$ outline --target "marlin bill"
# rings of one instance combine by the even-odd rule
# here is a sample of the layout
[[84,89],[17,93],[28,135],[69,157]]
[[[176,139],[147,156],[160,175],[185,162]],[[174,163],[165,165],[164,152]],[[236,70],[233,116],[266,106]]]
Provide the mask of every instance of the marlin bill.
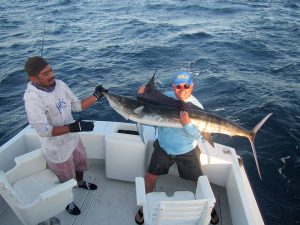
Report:
[[[257,158],[254,142],[256,134],[261,127],[272,114],[272,112],[266,116],[250,131],[233,122],[216,115],[207,112],[192,104],[187,104],[181,101],[172,99],[157,91],[150,80],[146,87],[146,95],[141,97],[127,97],[105,92],[102,92],[107,99],[111,107],[118,113],[126,119],[128,119],[138,123],[153,126],[169,127],[178,128],[183,128],[179,121],[180,113],[183,110],[187,111],[189,115],[192,124],[197,127],[202,136],[210,142],[213,146],[212,140],[211,142],[209,133],[218,133],[233,136],[240,136],[245,137],[250,141],[254,156],[259,176],[262,179]],[[150,92],[154,92],[154,95],[160,99],[156,100]]]

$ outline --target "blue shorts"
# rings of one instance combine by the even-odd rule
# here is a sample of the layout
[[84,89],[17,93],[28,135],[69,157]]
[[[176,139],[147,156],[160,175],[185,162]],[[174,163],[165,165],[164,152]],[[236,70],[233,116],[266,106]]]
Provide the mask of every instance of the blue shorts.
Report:
[[151,158],[148,170],[149,173],[156,175],[161,175],[168,174],[170,168],[175,162],[177,165],[179,174],[182,178],[194,181],[197,181],[199,176],[203,175],[201,168],[200,160],[200,156],[201,152],[198,145],[192,150],[186,153],[179,155],[168,155],[164,149],[160,147],[158,140],[156,140],[153,145],[154,149]]

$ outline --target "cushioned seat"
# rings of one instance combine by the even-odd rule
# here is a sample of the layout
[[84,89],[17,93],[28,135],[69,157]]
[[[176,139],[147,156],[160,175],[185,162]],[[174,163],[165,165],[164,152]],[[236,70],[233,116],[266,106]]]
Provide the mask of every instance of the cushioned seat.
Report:
[[73,193],[72,188],[77,185],[77,182],[73,179],[63,183],[60,183],[56,175],[50,170],[46,168],[46,161],[40,148],[39,149],[15,158],[16,166],[12,169],[6,172],[0,171],[0,193],[11,208],[22,222],[24,225],[35,225],[56,215],[63,211],[67,205],[73,201]]
[[13,188],[18,195],[21,196],[25,204],[31,204],[38,198],[40,194],[48,190],[60,185],[58,178],[51,170],[47,169],[38,172],[30,176],[24,178],[17,181],[13,184]]

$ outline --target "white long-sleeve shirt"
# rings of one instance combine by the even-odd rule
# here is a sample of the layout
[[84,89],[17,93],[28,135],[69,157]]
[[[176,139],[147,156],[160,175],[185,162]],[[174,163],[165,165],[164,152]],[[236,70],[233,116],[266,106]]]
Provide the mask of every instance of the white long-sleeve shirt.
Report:
[[52,130],[54,126],[62,126],[74,122],[72,111],[77,112],[82,110],[80,101],[63,81],[56,79],[56,85],[53,91],[49,93],[38,89],[30,82],[28,84],[24,94],[25,108],[28,118],[29,124],[36,130],[40,137],[44,154],[49,161],[56,163],[60,163],[66,161],[70,157],[77,145],[79,140],[79,133],[69,133],[58,136],[52,136]]

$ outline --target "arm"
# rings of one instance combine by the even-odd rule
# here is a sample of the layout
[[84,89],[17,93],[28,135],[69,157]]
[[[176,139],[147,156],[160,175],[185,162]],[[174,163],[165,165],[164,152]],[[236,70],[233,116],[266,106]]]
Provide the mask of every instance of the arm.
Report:
[[59,136],[70,132],[69,126],[67,125],[63,125],[65,126],[56,126],[52,128],[52,136]]
[[180,120],[179,120],[182,125],[184,130],[195,139],[199,139],[201,136],[198,129],[190,122],[190,118],[187,112],[185,111],[181,111],[180,116]]
[[72,111],[74,112],[78,112],[87,109],[101,99],[103,96],[102,92],[106,92],[108,91],[101,86],[103,85],[98,85],[95,89],[94,93],[90,96],[80,101],[76,96],[65,83],[63,83],[64,87],[71,102],[72,106]]
[[[101,99],[103,96],[102,92],[107,90],[102,87],[102,85],[97,86],[93,94],[83,100],[81,100],[78,105],[78,99],[69,88],[66,84],[65,88],[66,87],[68,94],[71,99],[72,105],[72,110],[75,111],[79,111],[84,110],[88,108]],[[52,136],[57,136],[65,134],[71,132],[92,131],[94,126],[93,122],[89,122],[83,121],[80,119],[81,120],[77,120],[73,123],[61,126],[56,126],[52,128],[52,133],[51,131]]]
[[73,122],[73,123],[61,126],[56,126],[52,128],[52,136],[57,136],[62,135],[68,133],[78,132],[87,131],[92,131],[94,127],[94,123],[93,122],[83,121],[80,119]]
[[[27,114],[28,120],[30,125],[36,130],[40,137],[48,137],[57,136],[73,132],[89,131],[93,130],[94,125],[93,122],[89,122],[80,120],[76,120],[75,122],[69,124],[59,125],[64,121],[56,121],[56,125],[53,126],[49,121],[49,119],[51,116],[49,113],[50,109],[46,107],[41,99],[37,94],[33,92],[27,91],[24,96],[25,105],[25,109]],[[80,101],[76,97],[63,82],[59,82],[66,91],[67,89],[67,97],[71,97],[71,105],[72,101],[76,103],[77,109],[81,109]],[[95,101],[96,97],[92,96],[87,98],[89,103]],[[49,99],[50,102],[53,106],[54,102]]]
[[88,108],[98,101],[98,99],[93,95],[90,96],[81,101],[81,106],[82,110],[84,110]]
[[95,89],[94,93],[92,93],[94,94],[81,101],[81,106],[82,110],[84,110],[88,108],[98,101],[100,101],[103,96],[103,93],[101,92],[108,92],[108,90],[106,90],[106,89],[101,86],[103,85],[98,85]]
[[32,101],[28,100],[26,101],[25,102],[25,107],[27,114],[29,123],[37,132],[41,137],[46,137],[57,136],[72,132],[91,131],[92,131],[94,126],[93,122],[88,122],[80,120],[76,120],[76,121],[70,124],[59,126],[53,126],[49,124],[47,118],[45,110],[42,105],[39,101]]
[[138,90],[138,94],[144,94],[145,90],[145,85],[143,85],[139,87]]

